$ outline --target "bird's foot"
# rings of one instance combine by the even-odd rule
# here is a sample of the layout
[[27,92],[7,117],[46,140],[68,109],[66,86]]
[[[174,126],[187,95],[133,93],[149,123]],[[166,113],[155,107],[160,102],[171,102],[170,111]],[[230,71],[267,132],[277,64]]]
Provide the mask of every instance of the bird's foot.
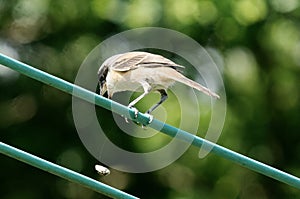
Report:
[[150,113],[145,113],[145,116],[146,114],[149,118],[148,124],[146,125],[142,124],[142,128],[145,129],[146,129],[146,126],[151,123],[152,123],[153,119],[154,119],[153,115],[148,114]]
[[148,114],[150,113],[145,113],[145,116],[146,114],[149,118],[148,124],[152,123],[153,119],[154,119],[153,115]]
[[[131,118],[136,119],[137,119],[138,115],[139,112],[137,108],[133,107],[129,107],[129,105],[128,108],[130,108],[133,112],[133,116],[131,116]],[[152,123],[153,119],[154,119],[153,115],[151,115],[147,112],[144,114],[146,115],[150,118],[149,119],[148,123],[144,125],[145,124],[141,124],[142,128],[144,128],[145,130],[145,128],[148,124]],[[123,116],[125,120],[126,123],[130,123],[129,122],[128,118]],[[134,123],[139,124],[140,124],[139,122],[135,121],[134,122]],[[132,115],[131,112],[130,115]]]
[[[138,113],[139,113],[138,109],[137,109],[134,107],[129,107],[129,106],[127,107],[134,111],[133,119],[136,119],[138,117]],[[123,114],[122,117],[124,117],[126,123],[129,123],[128,119],[126,116],[125,118]]]
[[130,109],[134,111],[134,119],[137,119],[138,115],[139,112],[137,108],[133,107],[129,107]]

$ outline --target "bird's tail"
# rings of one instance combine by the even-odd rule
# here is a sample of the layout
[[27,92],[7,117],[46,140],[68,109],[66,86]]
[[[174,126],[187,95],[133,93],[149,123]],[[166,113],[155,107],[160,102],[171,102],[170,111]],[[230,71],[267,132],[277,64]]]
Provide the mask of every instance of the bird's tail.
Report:
[[184,84],[193,88],[197,89],[197,90],[202,92],[208,95],[217,98],[221,98],[217,94],[213,92],[209,89],[196,82],[189,79],[181,74],[177,72],[175,74],[173,73],[168,73],[170,74],[170,78],[176,81]]

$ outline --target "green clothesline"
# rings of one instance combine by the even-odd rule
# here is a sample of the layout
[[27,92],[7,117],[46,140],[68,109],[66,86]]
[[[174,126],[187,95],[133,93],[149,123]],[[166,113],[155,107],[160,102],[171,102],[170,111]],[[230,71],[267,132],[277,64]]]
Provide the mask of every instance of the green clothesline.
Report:
[[[212,147],[211,152],[247,168],[282,182],[297,188],[300,189],[300,179],[297,177],[287,173],[245,156],[228,149],[187,132],[167,124],[163,123],[157,119],[153,119],[152,123],[147,126],[160,131],[170,136],[175,137],[176,134],[178,139],[190,142],[192,139],[192,145],[200,148],[204,144],[208,147]],[[113,111],[118,114],[123,115],[128,118],[133,118],[134,111],[123,105],[108,99],[88,90],[73,84],[23,63],[2,54],[0,54],[0,63],[27,76],[42,82],[63,91],[104,108],[111,110],[111,107],[114,107]],[[134,120],[146,125],[150,120],[149,116],[142,113],[138,113],[138,117]],[[90,187],[89,183],[84,185]],[[71,180],[66,175],[65,178]],[[0,151],[0,152],[4,153],[6,152]]]
[[43,170],[68,180],[82,185],[97,192],[101,193],[112,198],[118,199],[122,198],[123,199],[137,199],[137,197],[128,194],[124,192],[95,180],[66,168],[50,162],[28,153],[14,147],[8,145],[4,143],[0,142],[0,152],[8,156],[16,159]]

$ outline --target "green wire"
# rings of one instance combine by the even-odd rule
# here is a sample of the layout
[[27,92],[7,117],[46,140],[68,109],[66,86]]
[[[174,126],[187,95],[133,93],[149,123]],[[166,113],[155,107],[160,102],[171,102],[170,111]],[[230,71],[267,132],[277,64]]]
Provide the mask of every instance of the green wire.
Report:
[[103,194],[112,198],[121,199],[119,198],[126,199],[137,199],[137,197],[128,194],[124,192],[95,180],[76,172],[45,160],[21,150],[8,145],[4,143],[0,142],[0,152],[6,155],[33,166],[48,172],[70,181],[75,182],[91,189],[95,191]]
[[[153,119],[152,123],[147,126],[160,131],[168,135],[188,142],[192,141],[192,145],[199,147],[204,146],[212,148],[211,152],[213,153],[247,168],[297,188],[300,189],[300,180],[299,178],[282,171],[250,158],[204,139],[170,125],[163,123],[157,119]],[[0,55],[0,63],[12,69],[32,78],[73,95],[107,109],[111,110],[112,104],[114,108],[113,111],[128,118],[133,118],[134,111],[125,106],[110,100],[85,89],[49,74],[18,61],[1,54]],[[149,122],[150,118],[147,114],[138,113],[138,117],[134,120],[145,125]]]

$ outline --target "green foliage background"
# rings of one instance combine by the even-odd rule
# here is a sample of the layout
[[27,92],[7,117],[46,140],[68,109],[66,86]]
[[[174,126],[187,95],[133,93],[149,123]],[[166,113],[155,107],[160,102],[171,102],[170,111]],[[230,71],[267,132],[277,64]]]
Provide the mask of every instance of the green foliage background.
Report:
[[[222,70],[228,102],[226,120],[222,135],[218,143],[229,148],[300,177],[300,121],[300,95],[299,91],[300,79],[300,0],[185,0],[155,0],[151,1],[133,0],[94,0],[90,1],[78,0],[74,1],[68,0],[57,1],[51,0],[20,0],[10,1],[0,0],[0,52],[23,61],[33,66],[69,81],[73,82],[78,69],[87,54],[99,43],[110,36],[128,29],[147,26],[157,26],[177,30],[193,38],[215,55]],[[94,178],[99,178],[93,168],[97,162],[87,151],[82,144],[76,132],[73,121],[71,107],[71,96],[24,76],[0,66],[0,137],[1,141],[25,150],[48,160],[67,167]],[[171,165],[158,171],[142,174],[130,174],[112,170],[112,175],[99,179],[106,183],[142,198],[206,198],[210,199],[229,198],[245,199],[250,198],[300,198],[299,190],[248,170],[211,154],[202,160],[197,158],[198,149],[191,147],[181,158]],[[5,156],[0,155],[0,198],[7,199],[24,198],[84,198],[89,199],[106,197]],[[102,114],[112,117],[108,111]],[[123,133],[116,129],[113,134]]]

